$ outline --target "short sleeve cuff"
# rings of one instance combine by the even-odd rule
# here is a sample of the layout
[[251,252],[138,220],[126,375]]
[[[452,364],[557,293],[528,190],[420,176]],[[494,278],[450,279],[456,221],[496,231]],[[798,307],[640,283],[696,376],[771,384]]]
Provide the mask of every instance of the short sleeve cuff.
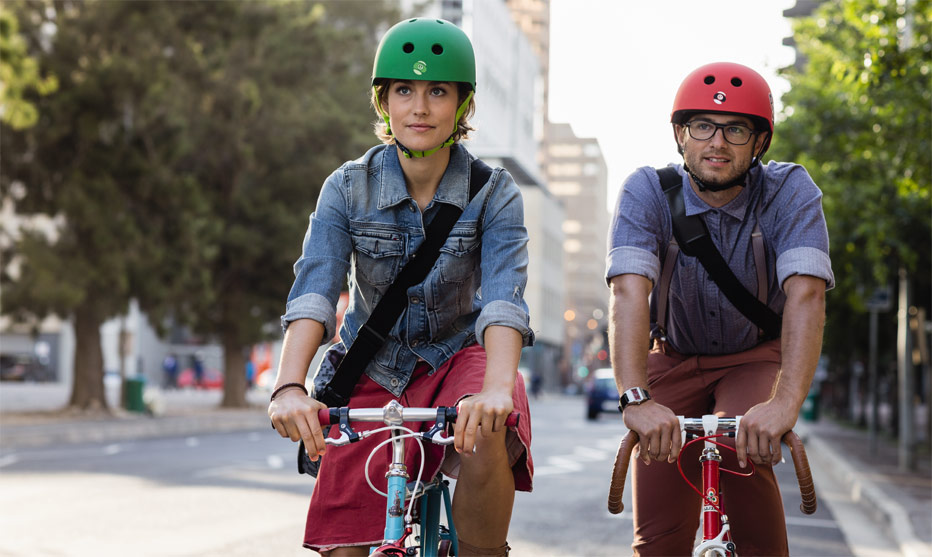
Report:
[[810,247],[801,247],[788,250],[780,255],[777,260],[777,275],[781,288],[786,279],[794,275],[805,275],[825,279],[827,291],[835,286],[834,276],[831,267],[831,262],[828,254],[819,249]]
[[311,319],[319,322],[324,325],[324,340],[332,339],[335,334],[336,322],[336,310],[325,297],[315,293],[308,293],[289,301],[286,306],[286,312],[281,318],[283,333],[290,323],[299,319]]
[[627,246],[612,248],[607,257],[606,281],[610,282],[613,277],[624,274],[635,274],[644,276],[655,284],[659,281],[660,267],[660,260],[656,255],[643,249]]
[[529,325],[529,317],[526,311],[517,305],[501,300],[494,300],[484,306],[476,323],[476,335],[478,343],[484,347],[484,334],[487,327],[493,325],[507,326],[516,330],[521,334],[523,346],[532,346],[535,336]]

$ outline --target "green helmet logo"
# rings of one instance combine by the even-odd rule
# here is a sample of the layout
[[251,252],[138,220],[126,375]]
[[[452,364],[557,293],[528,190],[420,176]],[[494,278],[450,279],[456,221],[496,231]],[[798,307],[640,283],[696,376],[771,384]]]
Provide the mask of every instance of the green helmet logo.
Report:
[[372,85],[378,85],[381,80],[389,79],[412,80],[424,79],[428,66],[430,69],[430,80],[468,83],[475,92],[476,80],[475,54],[471,42],[465,33],[453,23],[441,19],[415,18],[397,23],[385,33],[377,50],[373,66]]

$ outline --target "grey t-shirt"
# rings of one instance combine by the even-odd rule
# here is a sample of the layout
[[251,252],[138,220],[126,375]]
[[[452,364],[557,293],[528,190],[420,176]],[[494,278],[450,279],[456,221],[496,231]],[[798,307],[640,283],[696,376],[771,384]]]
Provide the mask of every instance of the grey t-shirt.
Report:
[[[757,277],[750,235],[758,221],[764,238],[769,289],[766,300],[769,307],[780,315],[786,299],[782,286],[787,277],[798,274],[823,278],[828,290],[835,285],[829,257],[828,235],[821,203],[822,193],[802,166],[788,163],[771,162],[765,167],[758,165],[749,172],[747,185],[736,198],[721,208],[709,207],[692,189],[682,165],[674,165],[684,181],[683,189],[686,215],[700,215],[707,225],[712,240],[742,284],[753,294],[757,294]],[[675,350],[685,354],[728,354],[750,349],[759,343],[757,328],[733,306],[710,278],[698,260],[680,252],[671,280],[667,316],[667,339]],[[609,236],[606,279],[629,273],[645,276],[655,284],[651,299],[652,336],[656,334],[656,300],[662,262],[673,234],[670,212],[654,167],[642,167],[628,177],[620,193]]]

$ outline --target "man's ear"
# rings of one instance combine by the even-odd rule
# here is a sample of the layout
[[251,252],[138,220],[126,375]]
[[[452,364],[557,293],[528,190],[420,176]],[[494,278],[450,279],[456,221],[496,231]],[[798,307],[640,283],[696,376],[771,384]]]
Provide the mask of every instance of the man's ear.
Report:
[[685,139],[686,127],[682,125],[678,124],[673,124],[673,128],[674,138],[678,146],[680,152],[682,153],[684,149],[685,145]]

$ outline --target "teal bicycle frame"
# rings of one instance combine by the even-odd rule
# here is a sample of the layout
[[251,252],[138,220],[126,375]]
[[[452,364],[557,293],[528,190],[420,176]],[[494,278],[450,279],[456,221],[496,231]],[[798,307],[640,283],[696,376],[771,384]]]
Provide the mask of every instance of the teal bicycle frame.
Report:
[[[406,542],[413,533],[418,541],[420,557],[437,557],[448,552],[454,555],[458,552],[456,531],[453,523],[451,499],[448,482],[439,474],[429,482],[411,482],[405,464],[405,439],[411,437],[443,445],[451,444],[454,437],[445,435],[448,424],[456,420],[456,408],[404,408],[394,400],[383,408],[352,409],[348,408],[323,409],[317,414],[322,424],[339,424],[339,437],[326,439],[327,444],[339,446],[354,442],[373,434],[390,429],[390,439],[377,446],[373,453],[385,443],[392,444],[392,461],[388,468],[387,476],[385,527],[382,546],[371,548],[370,553],[377,552],[387,555],[406,555]],[[388,427],[356,433],[349,424],[353,421],[384,422]],[[411,421],[434,422],[429,431],[416,433],[401,427],[402,423]],[[505,424],[514,427],[517,423],[517,413]],[[418,507],[410,507],[416,498],[420,500]],[[445,518],[446,524],[441,524],[441,515]],[[415,520],[414,509],[419,511]],[[419,531],[414,534],[415,525]]]
[[[448,482],[439,475],[428,484],[421,487],[423,493],[420,497],[419,520],[419,547],[421,557],[437,557],[441,541],[449,540],[452,551],[455,556],[458,550],[456,532],[453,524],[451,499],[449,491]],[[404,501],[408,498],[409,486],[413,497],[418,482],[408,483],[409,477],[406,469],[404,439],[401,435],[402,430],[392,429],[392,460],[387,475],[388,480],[386,508],[386,522],[383,538],[386,543],[392,541],[399,542],[412,533],[405,521],[405,508]],[[447,526],[440,524],[441,506],[445,512]],[[370,552],[379,549],[373,547]]]

